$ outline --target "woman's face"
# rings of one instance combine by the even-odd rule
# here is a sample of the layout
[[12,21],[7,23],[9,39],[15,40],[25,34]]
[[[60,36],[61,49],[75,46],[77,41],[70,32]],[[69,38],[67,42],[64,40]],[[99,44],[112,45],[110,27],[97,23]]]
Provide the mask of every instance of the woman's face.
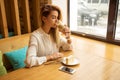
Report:
[[45,24],[51,28],[56,28],[56,24],[58,20],[58,12],[56,11],[51,11],[49,15],[48,16],[47,18],[46,16]]

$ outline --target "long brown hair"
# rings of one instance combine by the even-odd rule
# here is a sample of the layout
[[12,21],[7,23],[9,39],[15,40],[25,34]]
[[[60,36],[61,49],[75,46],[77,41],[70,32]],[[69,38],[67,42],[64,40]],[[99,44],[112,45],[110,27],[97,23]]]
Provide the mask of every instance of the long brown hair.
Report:
[[[50,4],[46,4],[42,6],[40,12],[40,23],[42,27],[44,24],[44,22],[42,20],[42,16],[43,16],[47,17],[50,13],[52,11],[57,11],[58,13],[58,20],[61,20],[62,22],[62,15],[61,10],[58,6]],[[57,44],[58,47],[59,45],[59,33],[58,28],[54,28],[56,29],[51,29],[50,32],[50,34],[52,34],[54,40]]]

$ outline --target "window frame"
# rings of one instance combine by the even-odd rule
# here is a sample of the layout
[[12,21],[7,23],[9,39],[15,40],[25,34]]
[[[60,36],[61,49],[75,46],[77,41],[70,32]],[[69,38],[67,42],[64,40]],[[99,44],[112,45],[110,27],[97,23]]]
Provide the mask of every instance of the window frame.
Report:
[[[120,45],[120,40],[115,40],[115,32],[117,20],[117,16],[119,3],[119,0],[110,0],[109,7],[108,20],[107,27],[107,31],[106,38],[103,37],[90,34],[86,34],[81,32],[73,31],[72,30],[72,34],[74,34],[84,37],[93,39],[106,42],[118,45]],[[68,0],[68,26],[70,26],[70,0]]]

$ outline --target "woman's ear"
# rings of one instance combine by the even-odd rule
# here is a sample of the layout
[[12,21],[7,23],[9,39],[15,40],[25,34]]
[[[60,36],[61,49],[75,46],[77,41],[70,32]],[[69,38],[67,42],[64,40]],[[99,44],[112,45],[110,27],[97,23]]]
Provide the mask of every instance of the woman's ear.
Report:
[[46,17],[44,16],[42,16],[42,21],[45,22],[46,22]]

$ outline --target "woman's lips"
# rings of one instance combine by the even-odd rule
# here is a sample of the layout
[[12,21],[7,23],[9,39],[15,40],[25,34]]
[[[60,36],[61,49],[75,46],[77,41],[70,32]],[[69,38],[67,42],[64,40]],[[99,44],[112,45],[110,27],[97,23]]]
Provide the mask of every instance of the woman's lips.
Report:
[[57,27],[57,24],[54,24],[55,27]]

